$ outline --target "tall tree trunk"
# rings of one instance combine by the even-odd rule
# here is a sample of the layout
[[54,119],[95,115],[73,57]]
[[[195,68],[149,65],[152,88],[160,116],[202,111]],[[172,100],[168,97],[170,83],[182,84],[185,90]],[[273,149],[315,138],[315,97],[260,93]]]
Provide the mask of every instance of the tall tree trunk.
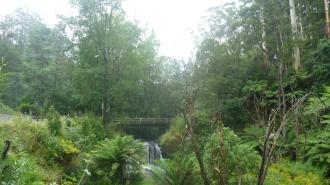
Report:
[[98,52],[102,54],[103,62],[104,66],[103,77],[103,88],[102,109],[102,119],[104,128],[107,132],[109,128],[110,118],[111,105],[110,104],[111,95],[110,90],[110,68],[111,62],[114,63],[115,61],[110,59],[110,52],[108,47],[104,40],[106,36],[106,32],[111,30],[112,28],[113,8],[112,6],[109,15],[107,14],[104,15],[105,23],[106,24],[102,25],[100,30],[97,30],[97,44],[96,48],[98,48]]
[[329,10],[329,6],[328,8],[329,4],[329,0],[324,0],[325,17],[326,21],[326,33],[328,37],[329,39],[330,37],[330,21]]
[[110,119],[110,102],[108,96],[109,95],[105,95],[104,99],[103,97],[102,106],[102,117],[103,125],[105,130],[108,131],[109,127]]
[[260,18],[262,33],[262,46],[263,54],[264,64],[266,68],[269,68],[270,64],[268,48],[267,49],[266,34],[266,29],[265,18],[264,5],[262,5],[261,8],[262,14]]
[[103,84],[103,91],[102,110],[102,118],[104,127],[107,132],[109,128],[110,118],[110,90],[109,86],[110,82],[109,75],[109,60],[108,55],[106,51],[106,49],[104,49],[103,53],[104,61],[104,65]]
[[292,31],[293,39],[293,54],[294,60],[293,67],[295,71],[299,71],[300,67],[301,69],[300,56],[300,50],[296,42],[298,37],[298,29],[296,13],[295,8],[295,4],[294,0],[289,0],[290,10],[290,15]]

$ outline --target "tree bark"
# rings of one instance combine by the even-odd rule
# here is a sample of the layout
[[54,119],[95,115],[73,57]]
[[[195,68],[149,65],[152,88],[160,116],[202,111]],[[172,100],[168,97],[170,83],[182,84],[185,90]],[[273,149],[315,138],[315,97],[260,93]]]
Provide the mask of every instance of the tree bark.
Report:
[[329,0],[324,0],[325,17],[326,23],[326,34],[329,39],[330,37],[330,21],[329,10],[329,6],[328,8],[329,4]]
[[299,71],[301,67],[300,56],[300,50],[296,42],[298,37],[298,29],[296,13],[295,8],[295,1],[293,0],[289,0],[290,10],[290,15],[292,31],[293,39],[293,54],[294,60],[293,67],[295,71]]

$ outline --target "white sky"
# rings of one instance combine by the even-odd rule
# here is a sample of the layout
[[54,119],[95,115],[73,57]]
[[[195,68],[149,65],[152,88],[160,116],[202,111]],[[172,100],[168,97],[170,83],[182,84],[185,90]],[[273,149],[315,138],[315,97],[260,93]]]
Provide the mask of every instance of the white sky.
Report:
[[[139,21],[140,25],[145,26],[149,29],[154,30],[157,38],[161,43],[159,50],[160,55],[164,55],[174,57],[178,59],[187,59],[192,56],[192,53],[194,49],[194,37],[192,33],[196,33],[203,16],[207,15],[207,10],[211,7],[219,5],[234,0],[125,0],[123,6],[129,18]],[[14,12],[19,7],[27,8],[35,12],[41,16],[47,24],[52,25],[56,23],[57,19],[56,14],[69,15],[73,12],[67,0],[0,0],[0,14],[2,15]]]

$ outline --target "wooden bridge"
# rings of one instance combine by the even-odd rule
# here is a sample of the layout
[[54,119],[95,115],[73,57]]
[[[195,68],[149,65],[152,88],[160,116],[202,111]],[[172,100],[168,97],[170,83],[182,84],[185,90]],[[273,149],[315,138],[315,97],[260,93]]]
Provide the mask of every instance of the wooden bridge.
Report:
[[118,125],[129,126],[165,126],[169,126],[173,118],[124,118],[122,119],[118,119],[114,120],[114,123]]
[[116,119],[113,121],[116,126],[116,127],[120,128],[125,132],[130,135],[132,135],[137,138],[149,141],[154,141],[156,140],[170,128],[170,124],[173,119],[174,118],[124,118],[122,119]]

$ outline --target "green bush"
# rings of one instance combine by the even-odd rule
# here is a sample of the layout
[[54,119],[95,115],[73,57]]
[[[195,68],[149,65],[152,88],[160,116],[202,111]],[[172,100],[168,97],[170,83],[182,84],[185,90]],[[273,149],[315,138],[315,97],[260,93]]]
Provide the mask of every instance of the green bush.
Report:
[[18,108],[21,113],[24,114],[28,115],[39,116],[40,114],[40,109],[35,105],[30,104],[26,103],[22,103]]
[[291,162],[287,160],[283,160],[274,164],[269,168],[265,183],[265,185],[320,185],[324,185],[327,183],[323,181],[322,173],[319,169],[312,166],[310,164],[298,162]]
[[18,117],[5,124],[0,124],[0,137],[6,139],[12,140],[12,151],[19,153],[22,152],[32,153],[42,159],[45,159],[45,162],[51,162],[57,155],[57,138],[51,135],[47,127],[45,122],[41,121],[37,121],[27,117]]
[[73,142],[79,148],[81,152],[88,152],[92,150],[97,143],[105,138],[104,135],[105,135],[101,119],[93,114],[86,114],[81,116],[67,117],[62,117],[61,120],[62,124],[61,135],[64,138]]
[[20,153],[8,155],[10,156],[0,163],[0,178],[2,183],[5,184],[39,184],[43,182],[49,182],[53,179],[48,170],[39,165],[36,159],[32,156],[23,152]]
[[244,178],[243,178],[245,174],[252,174],[255,179],[258,170],[260,161],[260,157],[254,149],[250,145],[246,144],[242,144],[241,140],[233,131],[228,128],[224,128],[225,152],[226,157],[223,160],[220,154],[221,154],[221,148],[220,139],[218,133],[211,135],[205,147],[205,153],[204,157],[208,170],[209,175],[213,182],[216,183],[219,177],[217,169],[221,168],[223,166],[228,166],[228,178],[229,184],[237,184],[240,180],[245,185]]
[[0,137],[6,139],[12,140],[12,150],[17,153],[22,152],[26,152],[35,156],[37,156],[42,163],[53,164],[59,161],[63,160],[68,161],[68,157],[79,153],[79,150],[71,140],[66,139],[62,137],[56,136],[50,133],[48,129],[48,125],[43,121],[37,121],[27,117],[18,117],[7,123],[1,125],[0,130]]
[[[306,145],[307,144],[305,156],[306,159],[313,164],[321,168],[323,172],[325,172],[329,177],[330,173],[330,125],[328,125],[328,126],[321,130],[316,132],[314,132],[308,136],[306,140],[307,141]],[[305,144],[305,140],[301,140],[301,144]]]
[[56,135],[60,135],[61,133],[62,124],[60,119],[60,115],[55,109],[52,105],[49,109],[47,114],[46,115],[48,126],[48,128],[52,134]]
[[179,150],[180,148],[180,144],[182,140],[186,134],[185,126],[183,118],[179,117],[172,122],[170,129],[166,133],[161,136],[160,141],[160,145],[163,151],[167,154],[172,154]]
[[0,102],[0,113],[5,114],[13,114],[16,112],[8,106],[7,106]]

